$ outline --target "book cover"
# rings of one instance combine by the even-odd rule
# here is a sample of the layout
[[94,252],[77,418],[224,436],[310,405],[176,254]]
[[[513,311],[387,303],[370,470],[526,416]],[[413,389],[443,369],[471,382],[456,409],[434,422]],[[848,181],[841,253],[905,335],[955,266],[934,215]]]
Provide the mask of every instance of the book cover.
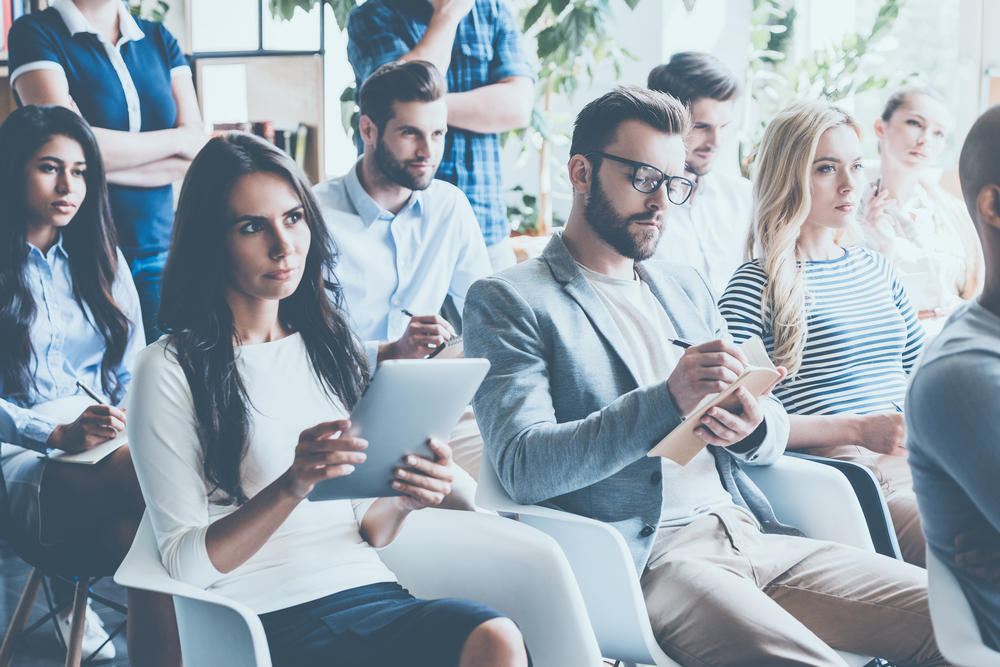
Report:
[[658,456],[669,458],[684,467],[708,444],[695,435],[694,431],[701,423],[701,419],[708,409],[717,406],[738,414],[741,404],[735,393],[739,387],[745,387],[757,398],[769,392],[780,376],[770,359],[760,338],[756,336],[752,336],[738,346],[748,362],[740,376],[730,386],[720,393],[707,395],[678,425],[647,453],[648,457]]

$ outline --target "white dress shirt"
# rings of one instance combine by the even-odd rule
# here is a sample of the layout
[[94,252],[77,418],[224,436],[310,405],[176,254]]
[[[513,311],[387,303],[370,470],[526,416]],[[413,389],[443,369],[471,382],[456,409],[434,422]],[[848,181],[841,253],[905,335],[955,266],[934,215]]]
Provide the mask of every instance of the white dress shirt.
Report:
[[695,191],[685,204],[671,207],[655,257],[659,259],[692,266],[701,273],[717,298],[724,292],[729,280],[743,261],[743,253],[752,219],[752,203],[751,182],[745,178],[711,172],[700,177]]
[[378,342],[394,341],[404,334],[410,319],[403,310],[419,315],[431,315],[439,312],[447,296],[451,296],[457,311],[462,312],[466,293],[473,282],[492,273],[491,264],[477,220],[465,195],[450,183],[434,179],[426,190],[414,192],[404,207],[396,214],[382,208],[364,189],[357,176],[360,161],[345,175],[319,184],[314,189],[322,213],[340,254],[335,272],[343,291],[344,303],[354,332],[364,343],[370,366],[374,370]]

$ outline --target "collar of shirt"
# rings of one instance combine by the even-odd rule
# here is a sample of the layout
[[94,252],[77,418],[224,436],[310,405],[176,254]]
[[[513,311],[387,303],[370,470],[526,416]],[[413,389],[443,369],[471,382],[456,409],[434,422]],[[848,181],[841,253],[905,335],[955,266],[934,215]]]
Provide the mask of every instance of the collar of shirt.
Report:
[[413,191],[408,202],[398,213],[394,214],[383,208],[369,195],[360,182],[357,173],[361,166],[361,158],[345,176],[344,183],[347,195],[365,226],[370,226],[377,220],[381,218],[392,220],[398,216],[411,211],[418,218],[422,212],[422,191]]
[[[71,35],[82,33],[88,33],[97,35],[99,39],[104,39],[93,27],[71,0],[55,0],[52,6],[60,15]],[[119,27],[121,38],[116,46],[129,41],[137,41],[143,39],[145,35],[123,3],[119,3],[118,9],[119,17]]]
[[59,255],[64,259],[68,259],[68,253],[63,244],[63,236],[60,234],[56,243],[49,251],[49,253],[44,253],[38,248],[29,242],[26,242],[29,252],[29,256],[34,256],[49,264],[52,258]]

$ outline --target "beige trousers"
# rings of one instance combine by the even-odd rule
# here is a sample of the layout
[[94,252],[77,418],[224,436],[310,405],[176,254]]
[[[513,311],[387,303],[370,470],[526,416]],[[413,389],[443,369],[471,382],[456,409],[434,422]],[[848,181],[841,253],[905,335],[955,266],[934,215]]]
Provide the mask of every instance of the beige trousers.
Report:
[[824,457],[853,462],[866,467],[873,472],[881,487],[886,501],[903,558],[907,562],[922,567],[926,566],[925,555],[926,544],[922,529],[921,520],[913,487],[911,473],[905,456],[898,456],[877,454],[865,448],[854,446],[813,447],[802,451],[806,453]]
[[456,426],[450,434],[448,442],[453,452],[453,460],[456,465],[452,487],[452,492],[440,506],[445,509],[468,510],[476,510],[475,501],[476,486],[483,447],[483,440],[471,407],[467,407]]
[[933,638],[927,601],[926,573],[917,567],[879,555],[834,543],[797,537],[763,534],[750,513],[736,507],[703,516],[687,526],[660,530],[640,581],[654,633],[663,650],[683,665],[710,667],[726,665],[839,665],[845,664],[833,649],[884,658],[898,665],[945,665]]

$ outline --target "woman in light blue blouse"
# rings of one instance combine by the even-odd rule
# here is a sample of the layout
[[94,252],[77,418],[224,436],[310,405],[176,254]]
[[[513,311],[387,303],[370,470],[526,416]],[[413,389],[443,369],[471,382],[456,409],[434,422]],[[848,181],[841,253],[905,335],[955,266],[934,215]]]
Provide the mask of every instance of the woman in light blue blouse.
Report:
[[[14,112],[0,127],[0,275],[0,337],[4,342],[0,363],[0,443],[0,462],[9,492],[10,515],[45,546],[97,545],[97,558],[114,567],[128,550],[144,508],[127,444],[93,466],[58,463],[38,455],[52,449],[81,453],[117,436],[124,430],[126,415],[120,404],[131,378],[129,366],[144,337],[137,293],[127,266],[116,246],[101,156],[92,132],[82,118],[66,108],[28,106]],[[156,609],[171,611],[155,596],[129,591],[129,638],[139,639]],[[64,400],[82,393],[78,380],[102,395],[101,404],[85,400]],[[170,614],[147,625],[149,631],[169,622]],[[92,626],[84,637],[100,636],[100,631]],[[102,658],[115,653],[104,647]],[[152,648],[160,642],[143,642]]]

